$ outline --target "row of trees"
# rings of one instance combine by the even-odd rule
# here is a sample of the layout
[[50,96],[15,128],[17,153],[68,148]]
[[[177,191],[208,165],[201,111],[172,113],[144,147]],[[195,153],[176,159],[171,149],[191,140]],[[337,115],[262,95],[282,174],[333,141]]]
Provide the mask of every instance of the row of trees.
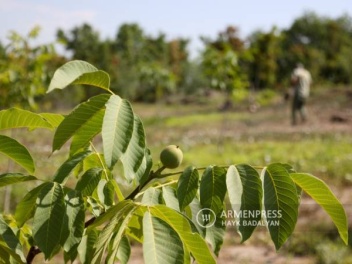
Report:
[[[147,35],[138,24],[123,24],[118,30],[114,38],[102,40],[98,32],[90,25],[84,24],[69,31],[58,30],[57,38],[65,47],[69,58],[58,57],[49,45],[32,48],[28,45],[28,39],[33,38],[38,34],[38,29],[34,29],[26,39],[12,32],[10,45],[6,47],[0,46],[0,98],[7,98],[13,93],[20,93],[25,98],[34,98],[35,91],[40,93],[52,69],[56,68],[58,63],[68,59],[79,59],[87,61],[108,72],[111,77],[111,86],[114,91],[131,100],[156,101],[168,94],[176,92],[187,93],[210,87],[222,90],[230,94],[239,89],[252,87],[258,89],[288,87],[290,73],[297,62],[302,62],[311,72],[315,83],[326,82],[348,84],[352,84],[352,18],[346,15],[333,19],[309,12],[296,19],[288,29],[281,30],[275,27],[268,32],[256,31],[245,39],[240,37],[238,28],[229,26],[214,39],[202,38],[204,49],[196,60],[190,60],[188,46],[189,40],[181,38],[170,40],[162,33],[156,36]],[[96,92],[88,88],[84,97],[90,97]],[[22,88],[14,88],[13,81],[21,83]],[[3,101],[1,106],[7,103]]]
[[16,105],[26,108],[36,108],[36,101],[37,97],[43,95],[47,89],[47,85],[57,64],[64,62],[64,58],[57,57],[53,44],[35,46],[31,45],[31,41],[37,38],[40,31],[40,27],[34,27],[25,37],[15,32],[10,32],[9,37],[9,43],[6,47],[0,44],[0,108],[7,108]]
[[140,26],[136,24],[123,24],[119,29],[114,39],[100,40],[98,32],[93,29],[90,25],[84,24],[83,26],[77,27],[68,32],[59,30],[57,35],[59,39],[72,54],[73,59],[81,59],[89,62],[107,71],[111,77],[111,83],[115,90],[124,97],[137,100],[152,101],[158,100],[166,93],[174,92],[177,87],[181,87],[186,88],[187,70],[190,63],[189,56],[187,48],[188,40],[184,39],[167,40],[165,35],[161,33],[155,37],[149,36],[145,34]]

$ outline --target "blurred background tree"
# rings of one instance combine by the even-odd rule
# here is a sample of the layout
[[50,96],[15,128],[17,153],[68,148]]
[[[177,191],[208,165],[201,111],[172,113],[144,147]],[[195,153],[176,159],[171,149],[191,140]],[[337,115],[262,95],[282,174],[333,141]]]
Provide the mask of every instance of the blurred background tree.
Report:
[[[84,60],[93,64],[102,69],[104,69],[111,75],[111,86],[113,90],[122,96],[131,100],[139,100],[151,102],[162,99],[165,96],[173,92],[175,87],[186,87],[186,70],[189,64],[187,46],[189,42],[185,39],[175,39],[168,41],[165,34],[161,33],[155,37],[146,35],[141,27],[135,23],[127,23],[121,25],[118,29],[114,40],[100,40],[99,33],[87,24],[74,28],[67,33],[60,29],[57,33],[57,37],[71,55],[72,59]],[[89,98],[95,90],[87,88],[85,98]]]
[[[39,33],[39,27],[34,28],[28,35],[22,36],[12,31],[9,36],[9,43],[5,45],[0,40],[0,103],[2,108],[11,105],[26,105],[26,107],[35,107],[35,101],[44,91],[48,79],[56,65],[61,64],[68,60],[75,59],[85,60],[108,72],[111,77],[111,86],[114,91],[130,100],[153,102],[197,93],[201,92],[206,93],[211,89],[223,91],[227,99],[224,106],[231,105],[234,98],[247,98],[251,96],[249,91],[271,90],[277,92],[288,87],[291,73],[297,62],[303,63],[313,76],[314,84],[337,84],[350,85],[352,81],[352,66],[351,62],[352,52],[352,18],[346,15],[334,19],[318,15],[313,12],[307,12],[295,19],[290,27],[283,29],[274,27],[268,31],[257,31],[244,38],[240,37],[239,28],[230,25],[219,32],[215,39],[201,37],[204,47],[196,57],[190,58],[189,41],[184,38],[169,39],[163,32],[154,36],[148,35],[138,23],[126,23],[118,27],[114,38],[101,39],[99,32],[87,23],[65,31],[60,28],[57,32],[57,40],[66,49],[62,57],[55,54],[54,44],[34,46],[31,42],[35,40]],[[73,89],[66,93],[69,104],[74,104],[95,95],[98,91],[87,87],[83,89]],[[57,102],[52,100],[52,104]]]
[[314,80],[321,83],[328,82],[338,84],[351,84],[352,69],[350,61],[352,53],[351,47],[352,45],[352,19],[347,15],[335,19],[319,16],[313,12],[308,12],[295,20],[289,29],[283,31],[283,37],[282,46],[285,51],[282,57],[283,64],[282,71],[286,75],[295,63],[300,62],[304,64],[311,72]]
[[210,88],[211,87],[225,92],[225,101],[222,107],[224,110],[232,107],[232,103],[231,96],[238,90],[248,88],[248,77],[241,65],[244,64],[242,60],[244,52],[244,43],[238,36],[238,30],[234,27],[227,27],[225,31],[219,33],[218,38],[214,41],[204,38],[202,39],[205,45],[205,49],[202,54],[202,66],[204,75],[209,81]]
[[16,32],[10,32],[9,37],[9,44],[5,46],[0,45],[0,109],[16,106],[18,107],[35,109],[37,107],[36,100],[40,98],[46,91],[51,75],[52,70],[55,68],[51,67],[55,62],[56,54],[52,44],[46,45],[41,45],[33,46],[31,41],[35,40],[40,32],[40,27],[34,27],[26,36],[22,36]]
[[[279,91],[288,87],[291,73],[297,62],[302,62],[312,74],[314,83],[352,84],[352,67],[350,61],[352,54],[352,18],[346,15],[334,19],[320,16],[312,12],[307,12],[295,19],[290,27],[284,29],[272,28],[269,32],[261,31],[254,32],[244,39],[240,37],[239,30],[236,26],[228,26],[214,39],[202,37],[204,48],[196,58],[191,59],[189,55],[189,40],[181,38],[168,40],[166,34],[160,33],[155,36],[150,36],[136,23],[130,23],[122,24],[118,29],[114,39],[101,40],[98,31],[88,24],[84,24],[74,28],[68,32],[58,30],[57,36],[67,51],[68,59],[78,59],[85,60],[100,68],[104,69],[111,75],[111,86],[113,90],[122,96],[132,100],[151,102],[159,101],[173,95],[187,95],[202,91],[206,91],[210,88],[222,91],[226,94],[226,101],[224,107],[231,105],[233,98],[250,97],[248,87],[255,91],[265,90]],[[84,99],[93,95],[88,87]]]
[[253,86],[260,89],[267,88],[275,88],[278,82],[279,78],[278,72],[279,68],[279,60],[282,55],[280,44],[282,38],[280,33],[277,28],[273,28],[270,32],[267,33],[259,31],[255,32],[249,37],[250,43],[248,50],[252,57],[249,63],[249,70],[248,74]]

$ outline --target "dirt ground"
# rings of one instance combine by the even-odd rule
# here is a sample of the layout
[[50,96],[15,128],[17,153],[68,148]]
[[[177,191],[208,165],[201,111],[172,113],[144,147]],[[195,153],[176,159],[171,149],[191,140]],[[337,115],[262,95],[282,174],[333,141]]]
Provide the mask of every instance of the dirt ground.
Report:
[[[236,264],[234,263],[243,264],[284,264],[288,263],[293,264],[311,264],[315,263],[315,258],[300,257],[292,258],[288,258],[278,254],[274,251],[265,247],[251,246],[233,246],[231,247],[224,247],[221,251],[217,263],[222,264]],[[141,246],[137,246],[132,249],[131,257],[129,263],[130,264],[143,264],[143,254]]]
[[[217,264],[270,264],[312,264],[317,263],[315,259],[311,257],[289,257],[281,255],[277,253],[272,249],[267,247],[251,246],[240,245],[238,246],[231,246],[223,247],[220,252],[219,258],[217,260]],[[130,259],[129,264],[143,264],[143,254],[141,245],[133,247]]]
[[[236,124],[236,133],[248,135],[259,134],[289,134],[299,132],[305,134],[314,133],[319,134],[352,132],[352,95],[348,92],[338,92],[338,97],[336,101],[332,100],[334,94],[333,90],[329,93],[325,93],[314,98],[309,99],[306,105],[308,115],[308,119],[305,123],[299,122],[294,126],[291,125],[291,101],[286,102],[281,98],[277,98],[276,102],[272,105],[259,108],[256,112],[252,113],[251,118],[243,121]],[[298,115],[298,122],[300,119]]]

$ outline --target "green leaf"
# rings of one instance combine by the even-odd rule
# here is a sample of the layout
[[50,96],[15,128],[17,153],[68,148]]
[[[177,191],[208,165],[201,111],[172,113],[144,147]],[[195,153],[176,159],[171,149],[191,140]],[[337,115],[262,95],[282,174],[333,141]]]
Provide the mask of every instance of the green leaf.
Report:
[[68,115],[65,118],[60,124],[57,129],[54,136],[53,145],[53,152],[61,148],[70,138],[74,136],[73,147],[71,144],[71,152],[74,153],[78,150],[83,147],[96,135],[101,131],[102,126],[102,122],[104,114],[105,104],[108,100],[111,95],[103,94],[91,98],[87,101],[80,104]]
[[205,238],[207,242],[211,245],[216,256],[218,256],[220,250],[224,240],[225,233],[226,227],[227,226],[222,223],[226,220],[219,214],[218,214],[213,225],[209,227],[205,228]]
[[143,244],[144,263],[163,264],[168,264],[177,263],[182,264],[184,257],[183,245],[177,233],[166,223],[162,220],[154,217],[148,212],[145,212],[143,220],[143,233],[144,237]]
[[191,264],[191,257],[190,253],[185,245],[184,247],[183,245],[184,255],[183,264]]
[[127,237],[125,236],[123,236],[121,240],[118,248],[117,257],[121,264],[127,264],[130,257],[131,252],[131,248],[130,243]]
[[192,225],[192,230],[197,230],[202,236],[209,244],[213,250],[213,251],[217,256],[223,243],[225,233],[226,225],[222,223],[224,223],[226,219],[219,213],[214,220],[210,223],[204,218],[199,214],[203,212],[199,201],[196,196],[186,209],[189,209],[191,212],[190,217],[193,219],[190,223],[194,225],[194,229]]
[[88,150],[77,153],[73,156],[68,158],[60,167],[57,171],[53,178],[54,178],[54,181],[60,183],[64,183],[64,182],[67,178],[73,169],[86,157],[92,152]]
[[297,189],[286,168],[281,164],[271,164],[262,171],[264,195],[264,201],[265,219],[268,223],[269,232],[277,250],[281,247],[294,230],[297,221],[298,211],[298,205]]
[[23,128],[23,127],[31,129],[40,128],[53,129],[54,127],[51,123],[47,121],[44,117],[39,114],[34,113],[29,111],[17,108],[11,108],[4,110],[0,111],[0,130],[5,129],[19,128]]
[[[137,207],[136,207],[129,211],[128,213],[124,218],[120,220],[118,227],[118,228],[114,229],[116,230],[112,239],[110,243],[110,247],[108,253],[108,255],[105,261],[108,264],[114,264],[116,259],[116,257],[119,251],[124,250],[120,248],[120,247],[124,237],[125,231],[127,229],[128,225],[129,222],[133,214],[133,213]],[[124,244],[121,245],[124,247],[128,250],[129,248],[129,243],[127,239],[126,238],[125,242],[126,244],[127,241],[128,245]],[[125,254],[122,256],[124,257],[126,262],[128,261],[129,255]],[[127,253],[129,252],[125,252],[123,253]]]
[[124,200],[111,207],[103,214],[102,214],[98,217],[96,219],[88,228],[91,229],[95,228],[111,220],[115,215],[118,212],[124,208],[128,208],[134,203],[130,200]]
[[81,191],[83,196],[91,196],[98,185],[102,177],[102,172],[104,171],[100,168],[92,168],[90,169],[84,173],[77,183],[75,190]]
[[50,113],[40,113],[39,115],[45,119],[53,128],[57,128],[64,119],[64,116],[60,114]]
[[14,249],[9,248],[4,241],[1,240],[1,235],[0,238],[0,262],[1,264],[16,263],[14,264],[22,263],[26,263],[26,262],[22,260],[22,259],[17,253],[12,250]]
[[[134,211],[139,207],[131,201],[127,202],[120,202],[115,206],[111,207],[108,211],[109,216],[113,215],[108,223],[100,233],[98,238],[95,244],[96,251],[91,263],[99,263],[97,264],[103,263],[103,257],[109,243],[114,236],[114,230],[118,230],[119,235],[116,239],[116,236],[114,242],[117,251],[119,241],[122,237],[124,231],[127,227],[130,219]],[[96,219],[99,223],[103,219],[107,219],[104,217]]]
[[123,165],[125,178],[130,182],[135,179],[136,179],[138,183],[146,171],[148,166],[147,161],[145,155],[146,142],[145,141],[145,134],[143,125],[139,117],[135,116],[134,117],[133,132],[129,143],[126,151],[122,154],[120,159]]
[[72,262],[76,258],[77,254],[77,249],[82,238],[84,230],[85,220],[85,210],[84,201],[82,197],[78,191],[72,190],[67,193],[65,197],[67,220],[69,234],[67,238],[63,247],[65,252],[66,252]]
[[55,71],[54,75],[49,86],[47,93],[48,93],[55,89],[62,89],[72,84],[83,84],[95,86],[109,91],[110,83],[110,77],[106,72],[98,70],[97,68],[87,62],[78,60],[68,62]]
[[103,169],[102,163],[101,163],[104,159],[103,155],[100,153],[93,152],[85,158],[83,162],[83,171],[87,171],[93,168],[99,168]]
[[238,165],[229,167],[227,172],[226,179],[228,194],[232,209],[236,213],[239,224],[237,227],[238,231],[241,236],[241,241],[244,242],[251,236],[257,225],[246,225],[245,222],[258,223],[261,219],[261,208],[263,192],[262,189],[262,184],[258,172],[251,166],[244,164],[240,164]]
[[97,189],[98,197],[102,204],[107,208],[108,208],[114,204],[114,195],[115,193],[114,188],[114,184],[112,183],[113,179],[111,180],[106,181],[105,179],[101,179],[98,185]]
[[28,181],[37,180],[37,178],[31,175],[24,175],[20,173],[6,173],[1,175],[0,176],[0,187],[2,187],[4,186]]
[[22,262],[20,258],[8,247],[5,242],[1,240],[1,236],[0,239],[0,263],[3,264],[11,263],[10,257],[11,252],[15,257],[19,258],[18,260],[20,263]]
[[35,169],[35,167],[34,162],[32,157],[28,151],[24,146],[14,139],[11,138],[3,135],[0,135],[0,152],[4,154],[14,161],[29,172],[30,173],[34,173]]
[[150,150],[147,148],[146,147],[144,155],[143,164],[145,161],[146,165],[146,168],[144,174],[139,181],[139,183],[141,186],[144,185],[149,178],[150,176],[150,172],[153,165],[153,162]]
[[37,199],[36,207],[33,223],[33,236],[35,244],[37,245],[44,254],[46,259],[50,259],[59,247],[66,239],[69,233],[66,224],[66,215],[63,189],[60,184],[53,182],[52,183],[45,185],[41,190]]
[[162,196],[166,206],[173,209],[180,212],[179,205],[176,194],[176,190],[173,188],[169,186],[163,186],[162,189]]
[[141,203],[145,205],[151,205],[160,204],[161,202],[161,193],[160,189],[155,188],[151,187],[144,192],[141,202]]
[[23,254],[23,249],[18,238],[17,238],[15,234],[8,224],[5,221],[2,216],[1,214],[0,217],[0,237],[6,243],[5,247],[7,247],[12,250],[11,251],[15,253],[10,255],[16,258],[19,262],[23,263],[27,262]]
[[198,233],[194,233],[187,218],[181,214],[174,210],[163,205],[157,205],[153,206],[148,206],[148,209],[152,216],[159,218],[165,222],[176,232],[189,253],[191,253],[195,260],[199,264],[215,264],[216,262],[214,258],[205,241],[201,237]]
[[204,172],[201,179],[200,188],[200,201],[202,208],[210,209],[217,215],[223,208],[223,203],[226,192],[226,173],[225,169],[215,166],[209,166]]
[[91,208],[91,210],[95,217],[97,217],[101,215],[101,214],[105,209],[97,199],[91,196],[88,196],[87,199],[87,203]]
[[106,163],[109,168],[112,168],[115,164],[127,150],[129,144],[133,133],[134,121],[134,115],[131,106],[127,100],[122,99],[116,95],[112,95],[108,101],[106,105],[106,110],[105,115],[103,120],[102,135],[103,142],[104,156]]
[[19,203],[16,207],[15,216],[15,217],[18,227],[22,227],[25,222],[29,219],[33,217],[35,212],[36,206],[36,200],[42,188],[50,184],[51,183],[44,183],[29,191]]
[[341,238],[347,246],[348,243],[348,223],[346,213],[343,207],[339,201],[326,184],[321,180],[312,175],[304,173],[291,173],[290,175],[294,182],[305,192],[313,198],[329,215],[336,226],[339,232]]
[[139,207],[134,212],[134,213],[131,218],[127,228],[126,233],[127,235],[140,243],[143,243],[143,217],[145,212],[145,208]]
[[196,195],[198,188],[199,176],[198,172],[196,168],[192,166],[185,168],[178,181],[177,192],[177,196],[180,210],[183,211],[186,206],[190,204]]
[[243,187],[240,175],[236,167],[232,165],[228,168],[226,176],[226,183],[228,192],[229,200],[231,204],[231,208],[235,211],[239,213],[240,211],[243,192],[244,187]]
[[189,205],[185,209],[186,212],[188,217],[191,218],[192,222],[197,230],[194,230],[201,234],[202,237],[205,237],[205,230],[204,226],[206,226],[204,219],[199,213],[202,209],[199,199],[196,196]]
[[118,201],[121,201],[125,199],[125,198],[118,183],[117,184],[116,180],[111,180],[110,182],[113,186],[114,191],[117,197]]
[[98,237],[98,231],[94,229],[86,229],[84,235],[78,248],[78,252],[80,260],[82,264],[91,264],[91,261],[94,255],[95,251],[94,245]]

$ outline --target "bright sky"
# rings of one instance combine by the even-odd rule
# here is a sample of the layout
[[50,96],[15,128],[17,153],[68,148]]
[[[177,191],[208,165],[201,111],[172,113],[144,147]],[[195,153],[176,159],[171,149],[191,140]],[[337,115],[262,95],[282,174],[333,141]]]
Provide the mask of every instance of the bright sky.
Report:
[[352,15],[352,0],[296,0],[292,1],[274,0],[246,0],[242,1],[228,0],[172,0],[107,0],[103,1],[91,0],[0,0],[0,41],[4,43],[9,30],[14,30],[22,34],[27,33],[34,25],[40,25],[42,29],[40,36],[40,41],[45,43],[54,41],[57,29],[61,28],[67,31],[86,22],[90,24],[101,33],[102,38],[114,38],[118,28],[122,23],[131,22],[136,22],[142,27],[145,33],[154,36],[160,32],[165,32],[168,38],[183,37],[191,40],[190,47],[194,55],[202,46],[198,36],[216,37],[218,32],[224,30],[229,24],[239,27],[241,36],[245,37],[254,31],[260,29],[267,31],[274,25],[281,29],[289,27],[296,18],[302,15],[304,11],[313,11],[318,14],[335,18],[344,14]]

